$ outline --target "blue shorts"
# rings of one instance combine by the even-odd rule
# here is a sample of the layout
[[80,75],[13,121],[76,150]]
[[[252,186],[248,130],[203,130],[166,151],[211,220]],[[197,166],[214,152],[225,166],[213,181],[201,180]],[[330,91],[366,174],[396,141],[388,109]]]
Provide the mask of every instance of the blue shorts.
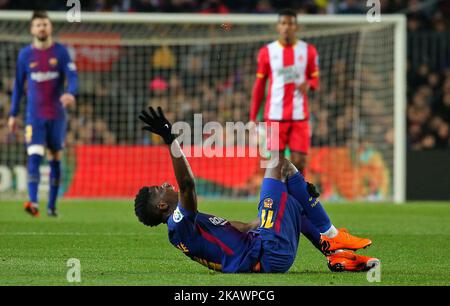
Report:
[[27,146],[34,145],[42,145],[53,151],[60,151],[64,146],[64,141],[66,133],[66,119],[43,119],[31,118],[27,119],[27,123],[25,129],[25,138]]
[[263,271],[269,273],[282,273],[287,272],[294,262],[297,252],[301,230],[302,207],[288,192],[285,184],[279,180],[269,178],[265,178],[262,184],[258,209],[258,216],[260,220],[260,226],[258,229],[262,242],[262,254],[260,260]]

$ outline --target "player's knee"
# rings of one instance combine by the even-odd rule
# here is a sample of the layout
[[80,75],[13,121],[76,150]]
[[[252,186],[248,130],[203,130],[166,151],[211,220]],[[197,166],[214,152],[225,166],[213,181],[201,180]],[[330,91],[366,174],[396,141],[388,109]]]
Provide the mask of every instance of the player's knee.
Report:
[[306,166],[306,155],[302,154],[293,154],[292,157],[292,162],[298,170],[298,171],[303,172]]
[[36,155],[43,156],[44,156],[45,152],[45,147],[42,145],[30,145],[29,147],[28,145],[27,152],[28,156]]
[[275,179],[280,180],[283,178],[282,174],[282,170],[284,163],[285,159],[284,155],[280,152],[276,152],[272,155],[271,159],[267,161],[265,173],[264,177],[267,178],[271,178]]
[[62,155],[61,151],[48,150],[47,157],[48,160],[51,161],[55,160],[57,161],[61,160]]
[[296,167],[288,160],[285,160],[284,163],[282,170],[282,177],[285,178],[289,177],[296,174],[298,171]]

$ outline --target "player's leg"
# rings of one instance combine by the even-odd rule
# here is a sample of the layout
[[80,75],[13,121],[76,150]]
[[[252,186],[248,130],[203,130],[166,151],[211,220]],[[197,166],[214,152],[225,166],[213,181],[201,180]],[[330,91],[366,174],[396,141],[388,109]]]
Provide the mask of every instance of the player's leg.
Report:
[[45,120],[31,119],[27,123],[25,129],[25,139],[27,147],[27,175],[29,201],[25,202],[24,207],[26,211],[33,216],[39,216],[38,191],[40,179],[40,165],[45,152]]
[[291,161],[299,171],[300,172],[303,174],[305,174],[306,163],[307,159],[307,155],[304,153],[296,151],[291,151]]
[[307,202],[312,200],[306,189],[306,183],[304,180],[304,170],[306,166],[306,160],[310,145],[310,130],[309,123],[306,119],[302,121],[297,121],[292,123],[290,134],[289,146],[292,152],[291,155],[291,160],[292,164],[286,163],[285,174],[289,177],[288,184],[288,189],[290,192],[304,208],[308,217],[315,226],[320,232],[322,234],[334,237],[337,233],[335,228],[331,223],[330,219],[320,203],[316,203],[316,205],[306,205]]
[[286,160],[283,175],[287,175],[287,187],[289,194],[293,196],[301,205],[305,211],[308,218],[314,226],[318,229],[321,234],[321,247],[323,252],[328,252],[343,248],[354,250],[367,247],[372,243],[370,239],[356,237],[351,235],[344,229],[339,230],[335,228],[325,210],[318,199],[310,195],[307,188],[307,183],[301,173],[297,171],[293,164]]
[[57,216],[56,205],[57,198],[59,190],[61,174],[61,161],[62,151],[53,151],[49,150],[47,156],[48,161],[50,168],[50,184],[48,202],[47,207],[47,211],[49,216]]
[[305,236],[320,252],[322,252],[320,243],[321,241],[321,234],[318,229],[314,226],[305,213],[304,212],[301,216],[301,234]]
[[346,250],[339,250],[327,256],[327,260],[329,269],[334,272],[349,271],[357,272],[362,271],[367,271],[371,269],[380,264],[380,260],[377,258],[356,254],[354,251]]
[[[380,260],[376,258],[357,254],[352,251],[348,250],[338,250],[330,254],[326,254],[327,263],[330,270],[334,272],[347,271],[357,272],[362,271],[366,271],[380,264]],[[315,227],[305,214],[302,214],[301,219],[301,234],[305,236],[318,250],[322,252],[321,243],[321,235],[317,228]]]
[[50,127],[47,141],[49,150],[48,151],[47,157],[50,168],[50,185],[48,203],[47,207],[47,211],[49,216],[57,216],[56,204],[61,180],[61,167],[62,151],[64,143],[65,134],[66,128],[66,124],[65,120],[62,119],[58,120],[52,120],[50,123]]
[[307,188],[307,184],[303,176],[291,162],[285,160],[283,170],[283,174],[287,179],[287,187],[288,191],[300,204],[305,211],[308,218],[320,232],[321,234],[335,236],[337,233],[321,203],[317,199],[312,197],[308,192]]
[[293,197],[288,194],[287,188],[282,175],[282,169],[284,162],[284,157],[280,151],[279,161],[275,167],[267,168],[261,188],[260,199],[258,207],[258,215],[260,222],[258,230],[263,242],[263,249],[260,262],[261,262],[262,271],[273,273],[281,273],[285,272],[290,268],[294,261],[296,256],[301,228],[301,220],[302,208]]
[[[279,156],[283,156],[289,141],[290,122],[270,121],[266,121],[266,134],[267,150],[271,152],[275,152],[279,153]],[[276,175],[280,175],[281,168],[276,171]],[[284,166],[281,163],[280,167]]]
[[[293,196],[302,207],[303,211],[301,215],[301,233],[318,249],[322,252],[321,247],[321,233],[317,225],[322,224],[331,223],[325,211],[321,212],[322,214],[315,213],[317,221],[313,222],[311,221],[307,212],[299,200],[304,200],[300,197],[296,198],[295,194],[290,191],[288,183],[290,182],[291,178],[297,174],[298,170],[288,160],[284,160],[284,164],[282,170],[282,176],[288,179],[286,184],[288,192],[291,196]],[[293,184],[291,181],[291,185]]]
[[291,151],[291,161],[298,170],[304,175],[306,166],[307,159],[307,155],[309,151],[310,145],[310,140],[311,136],[309,123],[306,119],[302,121],[296,121],[291,123],[291,128],[289,134],[289,147]]
[[323,253],[321,242],[322,242],[322,235],[317,227],[313,224],[305,212],[301,215],[301,234],[303,234],[319,251]]

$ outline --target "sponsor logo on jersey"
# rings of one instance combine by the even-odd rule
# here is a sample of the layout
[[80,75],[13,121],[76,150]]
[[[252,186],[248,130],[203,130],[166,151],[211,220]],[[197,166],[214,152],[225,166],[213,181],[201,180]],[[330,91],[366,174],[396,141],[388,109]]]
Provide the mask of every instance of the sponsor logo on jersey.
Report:
[[278,69],[278,75],[283,78],[285,84],[286,83],[292,83],[296,81],[296,80],[300,78],[300,74],[298,68],[294,65],[286,67],[285,67]]
[[32,62],[29,64],[29,68],[33,68],[37,67],[38,63],[39,62]]
[[212,224],[217,225],[224,225],[228,223],[228,221],[226,219],[214,216],[213,216],[209,218],[209,220]]
[[55,66],[59,63],[58,62],[57,58],[53,58],[55,57],[49,59],[49,63],[51,66]]
[[264,208],[271,209],[273,208],[273,200],[271,198],[267,198],[265,199],[264,200]]
[[31,79],[34,81],[39,82],[43,82],[53,80],[59,78],[59,72],[55,71],[49,71],[47,72],[32,72],[31,75]]
[[180,242],[177,246],[177,248],[183,252],[184,253],[189,253],[189,250],[184,243]]
[[183,218],[184,217],[182,213],[181,212],[178,207],[177,207],[174,212],[173,215],[173,220],[175,223],[179,223]]

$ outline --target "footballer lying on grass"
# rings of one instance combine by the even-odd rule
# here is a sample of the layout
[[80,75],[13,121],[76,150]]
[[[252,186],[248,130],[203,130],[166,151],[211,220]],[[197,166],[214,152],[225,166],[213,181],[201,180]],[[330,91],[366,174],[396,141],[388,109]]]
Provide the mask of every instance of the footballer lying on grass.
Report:
[[177,182],[180,188],[177,193],[172,185],[165,183],[160,186],[142,187],[135,199],[135,212],[140,222],[148,226],[156,226],[162,223],[167,223],[170,242],[187,256],[211,269],[228,273],[250,272],[283,273],[288,271],[296,257],[300,234],[304,234],[319,250],[327,256],[329,268],[333,271],[360,271],[367,270],[379,264],[379,260],[354,253],[355,250],[367,247],[371,244],[371,240],[350,235],[345,229],[335,229],[318,199],[314,186],[306,182],[303,177],[292,164],[281,155],[278,164],[271,168],[267,168],[262,185],[258,207],[258,219],[250,223],[230,221],[199,212],[197,208],[197,199],[193,174],[179,144],[171,132],[171,124],[165,117],[159,106],[157,111],[150,107],[149,112],[143,111],[139,117],[145,124],[144,129],[161,136],[168,146]]

